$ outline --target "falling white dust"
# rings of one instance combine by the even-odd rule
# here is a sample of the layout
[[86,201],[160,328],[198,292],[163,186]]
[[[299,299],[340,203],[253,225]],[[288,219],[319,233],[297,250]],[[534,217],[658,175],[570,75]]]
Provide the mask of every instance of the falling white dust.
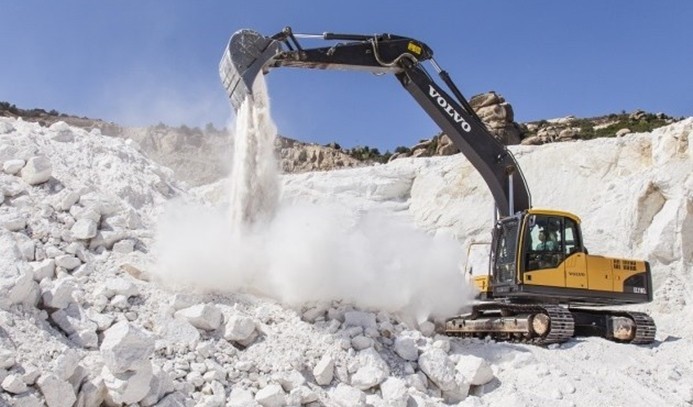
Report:
[[343,300],[359,307],[395,312],[420,320],[433,316],[451,316],[471,300],[471,291],[460,272],[461,249],[459,243],[447,237],[434,237],[379,212],[359,213],[325,205],[286,203],[280,202],[280,180],[273,148],[276,129],[271,120],[263,79],[257,78],[253,99],[247,99],[237,114],[229,211],[177,204],[171,205],[159,222],[156,250],[158,254],[157,273],[162,281],[211,291],[243,291],[274,298],[290,306],[319,301]]

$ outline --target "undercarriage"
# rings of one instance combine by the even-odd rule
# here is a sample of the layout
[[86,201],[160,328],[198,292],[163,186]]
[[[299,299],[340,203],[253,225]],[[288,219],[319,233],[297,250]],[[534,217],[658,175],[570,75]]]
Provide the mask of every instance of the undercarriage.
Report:
[[653,319],[644,313],[627,311],[601,310],[582,308],[569,308],[556,304],[518,304],[485,303],[474,306],[470,313],[446,320],[444,333],[451,336],[484,338],[489,337],[499,341],[507,341],[546,345],[565,342],[574,336],[599,336],[616,342],[638,344],[647,344],[654,341],[656,329]]

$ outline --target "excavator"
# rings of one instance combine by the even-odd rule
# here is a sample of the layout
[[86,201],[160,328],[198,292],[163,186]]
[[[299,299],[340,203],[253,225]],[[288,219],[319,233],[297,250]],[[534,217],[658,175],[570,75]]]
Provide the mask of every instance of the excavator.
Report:
[[[221,79],[234,108],[238,110],[245,99],[252,96],[254,78],[274,68],[287,67],[362,71],[377,74],[392,74],[478,171],[490,190],[496,207],[489,251],[488,273],[471,277],[479,295],[470,312],[448,319],[441,330],[447,335],[469,337],[490,337],[496,340],[531,343],[541,345],[565,342],[574,336],[598,336],[621,343],[646,344],[654,341],[656,329],[653,319],[644,313],[619,309],[607,310],[602,307],[652,302],[653,288],[649,263],[645,261],[606,257],[589,254],[583,242],[580,217],[565,211],[533,208],[527,182],[512,152],[490,133],[446,71],[437,63],[429,46],[415,39],[391,34],[364,35],[331,33],[315,34],[300,34],[287,27],[275,35],[264,36],[250,29],[238,30],[231,37],[219,65]],[[327,41],[327,46],[304,48],[298,39]],[[422,64],[428,61],[448,90],[435,81]]]

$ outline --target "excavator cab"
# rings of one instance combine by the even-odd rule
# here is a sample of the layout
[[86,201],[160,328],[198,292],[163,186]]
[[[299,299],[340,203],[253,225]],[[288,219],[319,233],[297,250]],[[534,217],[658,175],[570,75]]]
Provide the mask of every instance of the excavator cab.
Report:
[[652,287],[650,270],[648,262],[589,255],[584,247],[579,218],[569,212],[534,208],[497,221],[493,231],[488,275],[474,280],[480,291],[480,299],[507,299],[524,302],[546,301],[548,297],[559,303],[577,303],[593,305],[639,303],[652,301]]

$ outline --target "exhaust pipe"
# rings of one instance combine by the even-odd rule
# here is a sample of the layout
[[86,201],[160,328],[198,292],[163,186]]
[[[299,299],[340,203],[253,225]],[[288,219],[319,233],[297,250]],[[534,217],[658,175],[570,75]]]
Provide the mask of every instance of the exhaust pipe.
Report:
[[223,84],[233,107],[237,111],[248,95],[252,95],[252,87],[255,79],[271,61],[273,57],[282,51],[280,42],[251,30],[244,29],[238,31],[232,35],[226,48],[219,65],[219,73]]

